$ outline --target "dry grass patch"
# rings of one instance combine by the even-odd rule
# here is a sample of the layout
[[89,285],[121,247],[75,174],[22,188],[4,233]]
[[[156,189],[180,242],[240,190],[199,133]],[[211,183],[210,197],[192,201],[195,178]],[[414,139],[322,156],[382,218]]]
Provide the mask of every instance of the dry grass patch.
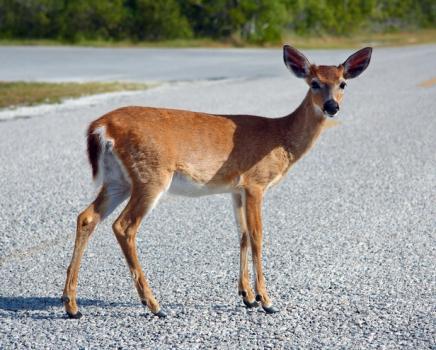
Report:
[[11,108],[21,106],[30,106],[45,103],[58,103],[67,98],[76,98],[89,95],[112,92],[123,91],[145,90],[149,85],[138,83],[108,82],[67,83],[56,83],[34,82],[0,82],[0,108]]
[[339,121],[335,119],[326,119],[324,123],[324,129],[327,129],[338,126],[341,124],[340,121]]
[[434,85],[436,85],[436,78],[433,78],[422,82],[417,85],[420,87],[429,88],[433,86]]

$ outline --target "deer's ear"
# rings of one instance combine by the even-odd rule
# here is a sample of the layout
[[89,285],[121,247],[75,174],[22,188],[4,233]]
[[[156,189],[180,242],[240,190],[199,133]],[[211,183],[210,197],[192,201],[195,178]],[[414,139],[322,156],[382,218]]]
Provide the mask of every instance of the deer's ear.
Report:
[[344,68],[344,75],[343,73],[345,79],[349,79],[354,78],[360,75],[368,66],[370,62],[372,51],[372,47],[367,47],[358,51],[350,56],[342,65]]
[[283,48],[283,54],[284,62],[288,69],[294,73],[297,77],[302,78],[306,78],[310,73],[310,64],[306,57],[300,52],[296,49],[286,44]]

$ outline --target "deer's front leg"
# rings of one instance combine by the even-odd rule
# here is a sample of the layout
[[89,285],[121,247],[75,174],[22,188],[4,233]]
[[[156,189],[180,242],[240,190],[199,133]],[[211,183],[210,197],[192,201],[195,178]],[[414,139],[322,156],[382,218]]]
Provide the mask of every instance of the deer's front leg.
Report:
[[260,301],[265,312],[270,313],[278,312],[278,309],[274,307],[267,293],[265,283],[262,266],[262,224],[261,211],[263,195],[263,190],[259,188],[246,190],[246,216],[252,252],[253,266],[253,270],[255,274],[255,282],[256,300]]
[[245,215],[245,209],[242,195],[238,193],[232,194],[234,213],[240,241],[240,272],[238,288],[239,295],[243,297],[244,304],[249,308],[258,307],[259,305],[255,298],[255,296],[250,286],[248,263],[248,255],[249,241],[248,230]]

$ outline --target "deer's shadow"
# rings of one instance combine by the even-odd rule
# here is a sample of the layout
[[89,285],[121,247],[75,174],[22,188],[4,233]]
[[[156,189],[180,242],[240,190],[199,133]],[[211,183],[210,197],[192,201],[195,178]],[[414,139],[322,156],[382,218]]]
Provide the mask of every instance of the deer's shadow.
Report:
[[[68,319],[63,309],[63,304],[60,297],[20,296],[0,296],[0,319],[5,318],[12,318],[17,319],[30,318],[35,320],[62,319]],[[210,305],[187,305],[180,303],[168,303],[165,307],[174,311],[176,316],[178,313],[180,318],[185,313],[190,313],[193,309],[200,310],[211,309],[215,311],[228,312],[235,311],[234,306],[216,304]],[[86,299],[78,298],[79,307],[93,306],[104,309],[109,308],[137,307],[144,310],[147,317],[151,317],[150,313],[138,303],[132,302],[113,302],[94,299]],[[116,317],[119,317],[123,312],[117,311]],[[236,309],[246,309],[239,305]]]

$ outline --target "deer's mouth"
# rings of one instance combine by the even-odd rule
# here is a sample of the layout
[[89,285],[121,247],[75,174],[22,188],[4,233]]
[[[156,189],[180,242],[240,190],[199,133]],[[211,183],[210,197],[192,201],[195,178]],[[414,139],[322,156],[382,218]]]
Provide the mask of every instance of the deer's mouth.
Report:
[[325,110],[323,110],[324,116],[326,117],[333,118],[338,115],[338,112],[336,112],[332,113]]

